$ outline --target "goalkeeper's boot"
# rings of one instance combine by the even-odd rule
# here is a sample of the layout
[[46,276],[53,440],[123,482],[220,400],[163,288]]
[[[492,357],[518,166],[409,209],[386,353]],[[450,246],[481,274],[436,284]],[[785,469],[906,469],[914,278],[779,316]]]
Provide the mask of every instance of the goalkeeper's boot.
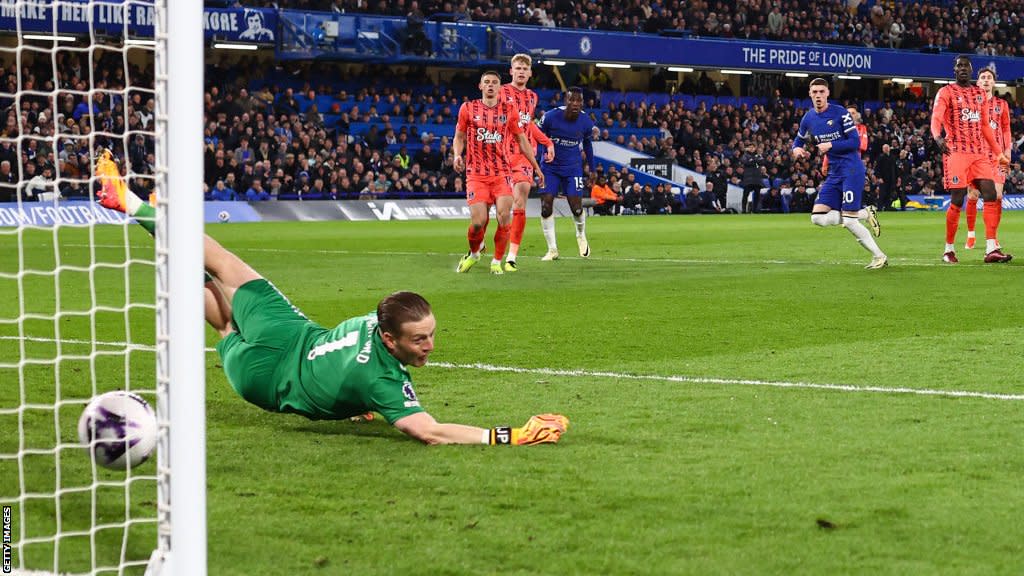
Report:
[[547,253],[540,259],[543,261],[551,261],[559,259],[559,253],[557,249],[549,249]]
[[461,258],[457,266],[456,271],[458,273],[464,273],[471,269],[479,260],[480,258],[479,254],[475,255],[471,253],[467,253],[466,255]]
[[888,264],[888,260],[886,255],[882,255],[873,257],[871,262],[864,268],[870,270],[875,270],[885,268]]
[[976,237],[971,235],[968,235],[965,245],[965,249],[970,250],[974,248],[976,244]]
[[103,150],[100,155],[95,168],[95,174],[99,177],[101,188],[97,193],[100,204],[106,208],[122,212],[128,212],[127,199],[128,189],[117,165],[113,160],[109,150]]
[[584,258],[590,257],[590,247],[585,235],[577,237],[578,248],[579,250],[579,255]]
[[362,423],[363,422],[369,422],[374,420],[375,416],[374,412],[369,412],[364,414],[350,417],[349,420],[352,422]]
[[873,205],[868,205],[866,208],[868,215],[867,222],[874,237],[879,237],[881,233],[881,228],[876,209]]
[[490,266],[490,273],[494,275],[500,275],[504,274],[501,262],[492,262]]
[[516,272],[518,269],[517,264],[515,260],[507,260],[504,265],[504,271],[509,273]]

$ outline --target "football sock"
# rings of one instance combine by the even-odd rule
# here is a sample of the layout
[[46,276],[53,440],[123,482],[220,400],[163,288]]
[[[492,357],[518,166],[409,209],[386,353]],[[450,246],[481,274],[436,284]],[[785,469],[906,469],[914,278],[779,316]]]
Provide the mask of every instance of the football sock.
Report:
[[877,257],[884,256],[884,253],[880,250],[871,233],[857,218],[844,216],[843,219],[843,226],[849,230],[863,247]]
[[547,245],[549,251],[557,251],[554,216],[553,215],[546,218],[541,217],[541,226]]
[[494,236],[494,247],[493,262],[500,262],[503,258],[508,245],[511,225],[509,224],[498,226]]
[[573,217],[575,225],[576,232],[576,236],[580,237],[585,235],[585,230],[586,212],[582,210],[578,216],[574,215]]
[[[1002,205],[1002,201],[1003,200],[999,199],[995,201],[995,211],[997,216],[996,220],[997,226],[1001,223],[1002,209],[1003,211]],[[997,247],[999,246],[998,235],[996,235],[996,241]]]
[[950,243],[946,243],[944,252],[955,252],[955,248],[954,244]]
[[510,234],[510,239],[509,260],[516,260],[520,244],[521,244],[526,224],[526,214],[525,210],[513,210],[513,215]]
[[125,194],[128,213],[134,217],[137,223],[147,230],[150,235],[155,236],[156,220],[156,209],[147,203],[142,202],[133,192],[129,191]]
[[985,201],[983,204],[983,218],[985,229],[986,239],[994,242],[997,237],[1000,215],[997,207],[998,201]]
[[946,244],[951,245],[955,243],[955,239],[958,227],[958,222],[962,208],[954,204],[950,204],[946,214]]
[[[974,235],[977,217],[977,201],[972,201],[969,197],[966,201],[965,211],[967,228],[969,237]],[[988,212],[987,208],[989,203],[985,201],[986,213]]]
[[479,256],[480,248],[486,229],[484,228],[477,230],[470,224],[467,234],[470,252],[475,256]]
[[998,249],[998,245],[996,239],[986,239],[986,255]]
[[857,218],[860,220],[865,220],[869,218],[869,214],[866,208],[861,208],[857,213]]

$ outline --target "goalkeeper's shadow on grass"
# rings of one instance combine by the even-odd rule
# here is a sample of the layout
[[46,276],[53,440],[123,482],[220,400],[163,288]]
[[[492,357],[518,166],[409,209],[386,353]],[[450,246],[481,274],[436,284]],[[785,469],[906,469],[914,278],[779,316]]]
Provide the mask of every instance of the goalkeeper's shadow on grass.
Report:
[[410,438],[385,423],[369,422],[326,421],[318,423],[302,422],[288,429],[298,432],[315,434],[323,436],[348,436],[370,438],[379,438],[397,441],[409,442]]

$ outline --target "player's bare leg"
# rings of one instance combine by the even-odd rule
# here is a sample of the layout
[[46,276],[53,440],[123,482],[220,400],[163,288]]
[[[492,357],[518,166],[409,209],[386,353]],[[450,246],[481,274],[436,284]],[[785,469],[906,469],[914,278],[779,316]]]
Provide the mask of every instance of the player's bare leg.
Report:
[[506,260],[505,271],[512,272],[517,270],[517,258],[525,229],[526,223],[526,204],[532,185],[530,182],[519,182],[514,184],[513,191],[512,219],[508,254]]
[[469,205],[471,221],[467,234],[469,246],[469,252],[461,258],[456,269],[457,273],[462,273],[466,272],[480,260],[480,248],[489,218],[488,214],[489,210],[489,205],[483,202],[479,202]]
[[553,212],[554,195],[550,194],[543,194],[541,197],[541,227],[547,246],[547,253],[542,258],[543,261],[550,261],[558,259],[559,255],[557,245]]
[[582,200],[581,196],[570,196],[566,197],[575,222],[576,235],[580,256],[584,258],[589,257],[590,253],[590,248],[585,234],[586,216],[582,206]]
[[207,321],[219,334],[223,338],[233,331],[231,325],[232,309],[220,288],[215,281],[212,280],[207,282],[204,288],[204,299],[205,317]]
[[498,196],[495,205],[498,224],[494,237],[494,253],[492,259],[490,270],[492,274],[503,274],[502,261],[508,246],[512,217],[511,212],[513,201],[511,194],[510,195]]
[[964,211],[966,216],[967,230],[967,237],[964,248],[969,250],[974,248],[976,244],[976,234],[975,230],[977,217],[977,203],[980,193],[976,188],[970,187],[967,192],[966,203]]
[[986,253],[984,263],[1009,263],[1012,259],[1012,255],[1003,253],[998,244],[997,237],[1000,216],[999,211],[999,205],[1001,201],[998,197],[995,182],[989,179],[975,181],[983,201],[984,210],[983,217],[986,233]]
[[208,236],[204,236],[204,265],[207,272],[217,280],[226,302],[231,302],[238,288],[248,282],[262,278],[263,277],[237,256],[224,248],[216,241]]

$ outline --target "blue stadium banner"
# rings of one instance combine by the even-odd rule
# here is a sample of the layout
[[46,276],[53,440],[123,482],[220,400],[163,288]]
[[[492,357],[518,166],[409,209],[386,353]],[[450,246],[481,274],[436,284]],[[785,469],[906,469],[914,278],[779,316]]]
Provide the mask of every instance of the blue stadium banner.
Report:
[[[21,32],[53,33],[55,17],[57,32],[65,34],[86,34],[90,32],[89,21],[93,22],[93,28],[101,33],[119,37],[127,31],[130,36],[144,38],[153,37],[155,25],[155,12],[152,4],[144,2],[133,2],[127,3],[116,0],[100,0],[92,3],[74,0],[66,0],[58,4],[50,0],[26,1],[17,6],[13,0],[0,0],[0,30],[14,32],[19,30],[19,11]],[[226,9],[204,8],[204,27],[206,37],[229,41],[274,44],[278,24],[276,11],[271,9]]]
[[67,226],[97,224],[123,224],[127,218],[123,213],[106,209],[91,201],[75,201],[45,202],[0,203],[0,227],[28,226],[33,227],[50,227],[58,224]]
[[[594,31],[584,31],[501,25],[494,27],[499,35],[498,56],[507,58],[518,52],[526,51],[539,58],[718,68],[801,72],[827,74],[860,74],[882,76],[943,79],[952,77],[954,53],[934,54],[903,50],[880,49],[835,45],[784,43],[780,42],[666,37]],[[1016,80],[1024,77],[1024,58],[974,56],[975,69],[994,62],[1001,79]]]

